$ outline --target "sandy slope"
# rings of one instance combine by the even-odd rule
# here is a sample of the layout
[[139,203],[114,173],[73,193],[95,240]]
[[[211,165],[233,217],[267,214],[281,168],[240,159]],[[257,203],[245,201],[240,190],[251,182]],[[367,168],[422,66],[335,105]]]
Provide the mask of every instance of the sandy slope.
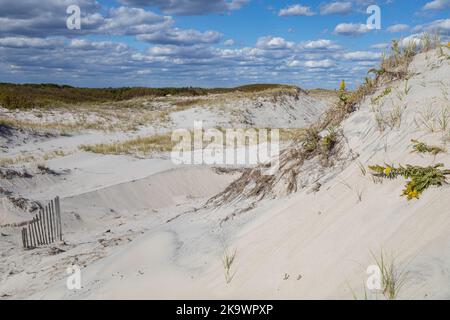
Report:
[[[237,176],[217,173],[208,168],[189,167],[170,170],[162,159],[158,170],[148,163],[131,170],[129,160],[104,158],[100,164],[84,155],[71,160],[85,170],[83,174],[73,169],[67,182],[58,182],[62,186],[73,188],[74,194],[67,193],[62,202],[64,211],[70,213],[65,218],[67,244],[58,247],[66,251],[57,253],[51,248],[40,248],[31,253],[13,247],[14,240],[2,241],[0,293],[22,298],[154,298],[283,298],[290,299],[337,298],[352,299],[352,290],[361,299],[364,295],[363,284],[367,278],[366,267],[375,264],[371,251],[377,256],[382,248],[388,256],[395,255],[395,265],[407,271],[407,279],[399,295],[402,299],[450,298],[450,186],[426,190],[419,200],[408,201],[400,195],[404,185],[403,179],[374,183],[369,173],[364,174],[359,167],[374,164],[403,164],[426,165],[441,163],[450,166],[450,153],[433,156],[411,153],[411,139],[419,139],[430,144],[441,145],[448,140],[448,129],[431,132],[419,121],[429,107],[433,108],[436,122],[440,111],[450,107],[448,92],[450,87],[448,59],[442,59],[434,51],[416,56],[410,67],[412,78],[387,84],[362,102],[359,107],[342,125],[348,149],[360,156],[322,177],[320,190],[312,193],[309,185],[291,195],[261,201],[256,204],[250,199],[216,208],[204,205],[206,199],[224,189]],[[67,291],[65,270],[71,263],[82,267],[82,290]],[[390,112],[400,110],[401,122],[381,132],[375,120],[375,106],[387,117]],[[113,183],[105,178],[98,187],[94,182],[100,171],[89,173],[88,168],[92,160],[97,170],[117,168],[124,175]],[[226,249],[238,252],[232,270],[234,277],[230,283],[226,283],[221,259]],[[92,174],[89,185],[77,188],[87,173]],[[377,107],[373,102],[389,86],[392,92],[379,99]],[[369,298],[382,299],[382,295],[369,292]],[[37,189],[26,186],[22,190],[39,193]],[[132,175],[137,181],[125,180]],[[411,87],[404,95],[405,87]]]

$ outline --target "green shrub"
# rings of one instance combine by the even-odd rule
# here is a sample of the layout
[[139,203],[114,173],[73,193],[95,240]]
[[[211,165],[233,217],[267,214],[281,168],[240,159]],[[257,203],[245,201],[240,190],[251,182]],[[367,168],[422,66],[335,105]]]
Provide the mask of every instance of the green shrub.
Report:
[[413,145],[412,147],[414,152],[421,153],[430,153],[434,155],[436,155],[440,153],[444,153],[446,151],[442,148],[437,146],[430,146],[422,142],[413,139],[413,140],[410,141],[414,144]]
[[408,200],[415,199],[419,199],[419,196],[427,189],[432,186],[441,186],[447,183],[446,180],[446,175],[450,175],[450,170],[442,169],[445,165],[441,164],[437,164],[433,166],[424,167],[409,165],[405,167],[400,165],[398,168],[389,165],[381,166],[379,165],[369,166],[369,169],[373,171],[373,175],[380,177],[391,179],[394,179],[400,176],[404,177],[405,179],[409,179],[401,196],[406,196]]

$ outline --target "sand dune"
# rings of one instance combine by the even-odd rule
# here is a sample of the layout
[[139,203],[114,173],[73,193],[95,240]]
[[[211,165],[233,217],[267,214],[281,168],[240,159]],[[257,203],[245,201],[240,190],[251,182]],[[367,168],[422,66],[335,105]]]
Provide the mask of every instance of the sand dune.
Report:
[[[55,245],[60,251],[47,247],[25,252],[14,244],[18,241],[11,229],[0,241],[3,252],[0,262],[0,294],[18,298],[47,299],[51,298],[78,299],[129,298],[146,299],[350,299],[357,298],[386,299],[381,292],[365,292],[366,271],[382,250],[398,270],[404,270],[406,277],[397,299],[450,299],[450,185],[428,188],[419,198],[410,201],[401,196],[405,183],[403,178],[378,181],[368,172],[368,166],[377,164],[426,166],[442,163],[448,168],[450,161],[449,151],[433,155],[412,153],[411,140],[415,139],[447,149],[449,127],[439,127],[439,119],[449,111],[450,63],[435,50],[415,55],[409,67],[410,78],[383,82],[373,94],[366,96],[342,123],[341,154],[333,166],[323,167],[317,158],[308,159],[297,168],[295,192],[287,192],[288,188],[281,188],[282,180],[264,197],[247,196],[244,191],[236,201],[206,202],[224,190],[241,175],[233,171],[223,172],[207,167],[175,166],[166,159],[134,159],[128,156],[100,156],[81,152],[48,161],[49,167],[63,174],[52,177],[15,178],[4,184],[5,188],[38,200],[49,200],[53,194],[61,194],[66,244]],[[82,290],[67,290],[65,269],[72,264],[81,266]],[[193,108],[171,116],[176,124],[191,118],[197,111]],[[228,276],[223,264],[224,255],[237,254]],[[307,106],[305,117],[309,123],[320,106]],[[286,124],[287,118],[274,118],[274,125]],[[252,120],[260,126],[266,123],[256,116]],[[301,99],[294,114],[308,101]],[[1,220],[12,219],[6,213]],[[50,188],[44,179],[51,179]],[[432,131],[427,125],[437,125]],[[388,121],[384,124],[377,115]]]

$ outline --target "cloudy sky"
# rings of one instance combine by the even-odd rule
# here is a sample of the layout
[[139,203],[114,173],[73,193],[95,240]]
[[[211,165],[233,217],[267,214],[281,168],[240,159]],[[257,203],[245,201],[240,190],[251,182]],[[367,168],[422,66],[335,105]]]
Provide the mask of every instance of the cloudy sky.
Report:
[[[288,83],[307,88],[321,87],[336,88],[341,78],[354,85],[362,80],[368,69],[379,61],[380,55],[391,39],[413,37],[425,31],[438,32],[447,40],[450,33],[450,0],[363,0],[323,1],[302,0],[296,1],[268,0],[15,0],[0,0],[0,82],[34,83],[47,82],[89,87],[145,86],[157,87],[168,86],[202,86],[206,87],[231,86],[249,83]],[[377,4],[381,9],[381,30],[372,30],[367,27],[367,6]],[[66,22],[69,16],[66,11],[69,5],[77,5],[81,11],[81,29],[68,29]]]

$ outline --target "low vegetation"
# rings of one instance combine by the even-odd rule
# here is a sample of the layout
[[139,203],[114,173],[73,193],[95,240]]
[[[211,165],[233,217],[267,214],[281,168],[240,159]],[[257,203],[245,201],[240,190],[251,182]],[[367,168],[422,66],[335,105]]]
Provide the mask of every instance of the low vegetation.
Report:
[[446,176],[450,174],[450,170],[444,168],[444,164],[435,164],[437,165],[425,167],[409,165],[396,167],[388,165],[382,166],[378,165],[368,166],[374,176],[390,179],[394,179],[400,176],[408,180],[402,193],[402,196],[406,196],[408,200],[419,199],[420,195],[427,189],[432,186],[440,187],[447,183],[446,180]]
[[395,300],[398,296],[401,289],[404,285],[407,279],[405,270],[400,270],[397,266],[394,258],[388,259],[385,255],[381,249],[379,257],[372,253],[372,256],[376,263],[380,271],[381,279],[381,290],[386,299],[391,300]]
[[157,135],[145,137],[139,137],[123,141],[112,143],[104,143],[92,145],[81,145],[79,148],[84,151],[89,152],[105,154],[120,155],[132,154],[133,155],[140,155],[144,156],[155,152],[159,152],[170,151],[172,147],[171,134],[167,134],[165,135]]
[[224,270],[225,280],[227,284],[231,283],[232,279],[234,278],[235,272],[232,271],[233,264],[234,264],[237,252],[237,250],[230,251],[227,249],[225,249],[224,252],[222,259],[222,264],[224,268]]
[[417,140],[411,140],[411,141],[413,145],[412,146],[413,151],[417,153],[430,153],[434,155],[436,155],[440,153],[444,153],[445,151],[446,150],[438,146],[431,146]]
[[415,118],[415,123],[417,127],[431,133],[436,133],[449,134],[450,124],[450,105],[445,105],[438,109],[431,105],[420,112],[419,112]]
[[232,88],[196,88],[192,87],[176,88],[157,88],[135,87],[111,88],[78,88],[66,85],[48,84],[22,84],[0,83],[0,105],[8,109],[28,109],[32,108],[55,107],[67,105],[74,105],[82,103],[99,103],[129,100],[134,98],[141,97],[190,96],[190,97],[203,96],[210,94],[236,92],[258,92],[270,89],[283,88],[292,88],[293,86],[273,84],[256,84],[248,85]]

